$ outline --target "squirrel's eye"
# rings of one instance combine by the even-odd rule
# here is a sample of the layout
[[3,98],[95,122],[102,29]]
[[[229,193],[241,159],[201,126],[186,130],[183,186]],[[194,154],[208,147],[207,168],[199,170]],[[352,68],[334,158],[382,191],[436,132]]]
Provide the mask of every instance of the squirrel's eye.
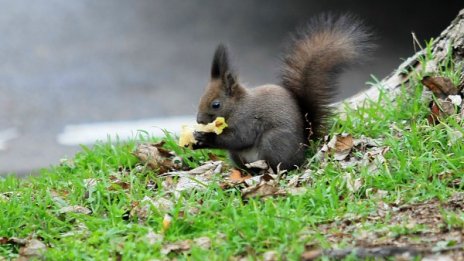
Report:
[[220,108],[220,104],[221,105],[219,101],[213,101],[211,105],[211,106],[213,109],[217,109]]

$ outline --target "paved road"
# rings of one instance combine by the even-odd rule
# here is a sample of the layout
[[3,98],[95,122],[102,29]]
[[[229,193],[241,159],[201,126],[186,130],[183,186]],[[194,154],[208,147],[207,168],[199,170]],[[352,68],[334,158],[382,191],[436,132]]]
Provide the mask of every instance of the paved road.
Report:
[[227,42],[233,51],[234,63],[239,70],[241,80],[251,85],[277,81],[279,53],[289,30],[302,23],[313,14],[328,10],[350,10],[365,18],[379,33],[381,47],[370,64],[358,68],[343,77],[342,97],[361,89],[372,74],[382,77],[413,51],[409,32],[414,29],[424,38],[433,36],[443,28],[458,11],[458,2],[434,9],[434,20],[420,20],[426,11],[411,4],[402,7],[406,15],[390,15],[398,11],[398,6],[390,2],[384,6],[366,1],[356,1],[348,3],[308,1],[295,1],[290,4],[277,1],[267,1],[264,7],[261,1],[147,1],[104,1],[18,0],[14,1],[0,0],[0,142],[0,173],[26,174],[33,170],[55,164],[63,157],[72,156],[80,147],[63,145],[62,135],[79,136],[71,130],[82,129],[80,125],[91,126],[90,131],[96,133],[93,123],[101,127],[101,122],[109,122],[116,126],[126,126],[119,121],[138,126],[133,120],[150,119],[158,124],[168,124],[161,118],[195,114],[196,105],[207,79],[212,52],[218,42]]

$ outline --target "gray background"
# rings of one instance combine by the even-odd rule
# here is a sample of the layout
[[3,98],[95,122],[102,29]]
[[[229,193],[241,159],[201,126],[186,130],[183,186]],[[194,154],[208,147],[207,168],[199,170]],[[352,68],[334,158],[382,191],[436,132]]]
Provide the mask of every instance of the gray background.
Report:
[[361,90],[372,74],[381,79],[414,51],[410,31],[415,31],[421,40],[435,36],[444,29],[464,5],[457,0],[438,5],[432,1],[381,1],[274,1],[147,1],[95,1],[91,0],[71,1],[54,0],[16,1],[0,0],[0,102],[0,131],[10,128],[17,128],[18,137],[10,141],[6,150],[0,150],[0,174],[13,173],[23,175],[58,162],[61,157],[73,155],[80,147],[58,145],[56,138],[65,125],[104,121],[114,121],[183,115],[194,115],[198,100],[208,79],[210,60],[215,47],[220,42],[227,43],[232,51],[233,60],[242,80],[250,85],[277,82],[279,57],[289,32],[300,26],[313,15],[325,11],[352,12],[363,18],[377,33],[379,48],[372,56],[370,62],[343,75],[340,98]]

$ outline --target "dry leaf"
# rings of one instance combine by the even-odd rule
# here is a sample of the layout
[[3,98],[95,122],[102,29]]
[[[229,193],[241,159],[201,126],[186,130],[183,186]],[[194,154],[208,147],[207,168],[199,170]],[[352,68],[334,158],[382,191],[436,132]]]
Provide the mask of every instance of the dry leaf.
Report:
[[308,188],[306,187],[290,187],[285,190],[286,192],[286,194],[295,196],[297,195],[301,195],[305,194],[308,190]]
[[59,211],[60,214],[71,213],[83,214],[87,215],[92,213],[93,212],[89,209],[88,208],[76,205],[72,206],[70,206],[62,207]]
[[57,191],[52,190],[51,192],[50,190],[50,194],[54,203],[60,207],[64,207],[69,206],[69,203],[60,196]]
[[460,108],[459,108],[462,104],[462,99],[460,95],[451,95],[447,97],[442,99],[443,98],[436,98],[438,99],[432,101],[430,105],[431,115],[428,116],[428,120],[429,124],[433,124],[438,122],[439,119],[442,119],[452,115],[455,115],[459,113]]
[[223,166],[223,162],[221,161],[208,161],[203,164],[203,165],[191,170],[187,171],[180,171],[168,172],[161,175],[162,176],[170,176],[174,177],[187,176],[193,176],[209,174],[211,175],[213,174],[217,174],[221,172]]
[[365,154],[362,160],[362,166],[367,166],[369,171],[369,173],[373,174],[377,172],[379,169],[379,167],[383,165],[386,160],[384,156],[389,150],[391,148],[387,147],[378,147],[380,148],[375,148],[369,151]]
[[145,164],[150,168],[154,170],[158,170],[160,174],[166,172],[170,170],[179,168],[178,160],[176,160],[176,156],[174,153],[167,150],[163,148],[164,142],[158,142],[160,143],[142,144],[138,144],[133,154],[142,162],[140,163]]
[[265,261],[275,261],[279,260],[278,255],[279,254],[275,251],[268,251],[264,253],[263,256],[262,260]]
[[335,152],[334,153],[334,159],[340,161],[345,159],[349,154],[354,145],[352,135],[344,133],[345,134],[334,135],[327,145],[330,150]]
[[130,189],[130,183],[121,180],[121,174],[119,173],[114,173],[109,176],[109,180],[111,181],[111,184],[109,188],[111,190],[115,190],[119,188],[126,190]]
[[162,242],[164,240],[164,236],[161,234],[154,233],[151,229],[144,238],[145,239],[144,241],[151,245],[157,244]]
[[211,248],[211,240],[210,238],[205,236],[206,237],[202,237],[194,239],[194,244],[201,248],[207,250]]
[[85,224],[81,222],[77,222],[76,226],[75,224],[75,229],[72,230],[62,234],[61,235],[62,238],[67,237],[72,237],[81,236],[86,237],[90,235],[90,232],[88,228]]
[[295,175],[291,176],[289,181],[287,182],[287,186],[290,187],[295,187],[299,185],[300,176],[298,175]]
[[453,115],[457,113],[457,109],[455,105],[454,105],[452,101],[447,98],[446,100],[442,100],[438,99],[438,100],[440,103],[439,105],[440,109],[444,114],[444,116],[448,116]]
[[252,176],[250,174],[246,173],[246,175],[243,175],[241,171],[237,169],[231,169],[231,172],[229,176],[229,181],[235,183],[240,183],[248,179],[252,178]]
[[88,179],[84,179],[84,185],[87,190],[93,190],[96,186],[99,180],[94,178],[90,178]]
[[222,172],[223,162],[221,161],[217,161],[213,162],[207,162],[203,165],[189,171],[185,171],[169,172],[162,175],[162,176],[173,177],[178,177],[177,183],[165,184],[167,185],[166,189],[170,190],[175,193],[176,197],[179,196],[179,192],[184,191],[198,190],[202,190],[206,188],[208,184],[212,183],[212,178],[218,174]]
[[142,201],[142,202],[146,202],[149,203],[157,209],[158,211],[163,212],[169,212],[173,210],[174,208],[174,202],[173,202],[170,200],[163,197],[156,198],[154,199],[150,198],[147,196],[146,195]]
[[38,258],[43,256],[47,248],[45,244],[39,240],[37,239],[30,239],[24,246],[19,249],[19,252],[20,256],[28,258]]
[[344,177],[344,178],[346,182],[347,189],[351,192],[355,193],[356,192],[360,189],[363,183],[361,178],[359,178],[353,179],[353,175],[350,173],[346,173],[346,174]]
[[358,147],[358,149],[363,150],[367,147],[377,147],[382,145],[382,140],[378,139],[374,139],[363,135],[361,137],[357,139],[353,139],[353,145],[356,147]]
[[281,190],[275,182],[271,182],[261,181],[259,184],[245,188],[242,191],[242,197],[245,199],[255,197],[265,198],[266,197],[273,196],[286,195],[285,191]]
[[428,88],[438,97],[444,98],[449,95],[456,95],[459,91],[449,78],[445,77],[437,76],[426,76],[420,81]]
[[161,250],[161,254],[166,255],[172,252],[182,252],[189,251],[191,247],[192,241],[190,240],[185,240],[177,242],[165,244],[163,245]]
[[312,250],[306,251],[302,254],[301,259],[301,260],[306,261],[315,260],[319,258],[322,254],[324,252],[320,249],[314,249]]
[[130,218],[131,217],[137,217],[139,220],[139,222],[143,222],[147,219],[150,214],[151,216],[151,208],[153,207],[162,213],[166,213],[171,212],[174,207],[174,203],[171,201],[167,199],[162,197],[154,199],[151,198],[147,196],[146,196],[139,202],[134,202],[132,208],[129,213]]
[[448,146],[451,146],[457,143],[458,142],[462,142],[463,134],[461,131],[457,130],[451,130],[449,131],[448,132],[448,138],[449,136],[448,142]]
[[430,255],[426,256],[421,259],[423,261],[454,261],[455,259],[450,256],[437,254],[435,255]]

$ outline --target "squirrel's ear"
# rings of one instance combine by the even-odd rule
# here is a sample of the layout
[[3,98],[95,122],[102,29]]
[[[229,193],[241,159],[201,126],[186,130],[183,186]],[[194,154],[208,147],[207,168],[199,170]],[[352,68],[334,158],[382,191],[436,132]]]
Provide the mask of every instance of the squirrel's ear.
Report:
[[220,44],[216,49],[213,59],[211,71],[211,78],[214,79],[221,79],[229,69],[229,65],[227,48],[222,44]]
[[211,79],[221,79],[224,88],[227,95],[232,95],[235,87],[237,83],[237,78],[230,67],[227,48],[221,43],[216,49],[213,59],[211,71]]

